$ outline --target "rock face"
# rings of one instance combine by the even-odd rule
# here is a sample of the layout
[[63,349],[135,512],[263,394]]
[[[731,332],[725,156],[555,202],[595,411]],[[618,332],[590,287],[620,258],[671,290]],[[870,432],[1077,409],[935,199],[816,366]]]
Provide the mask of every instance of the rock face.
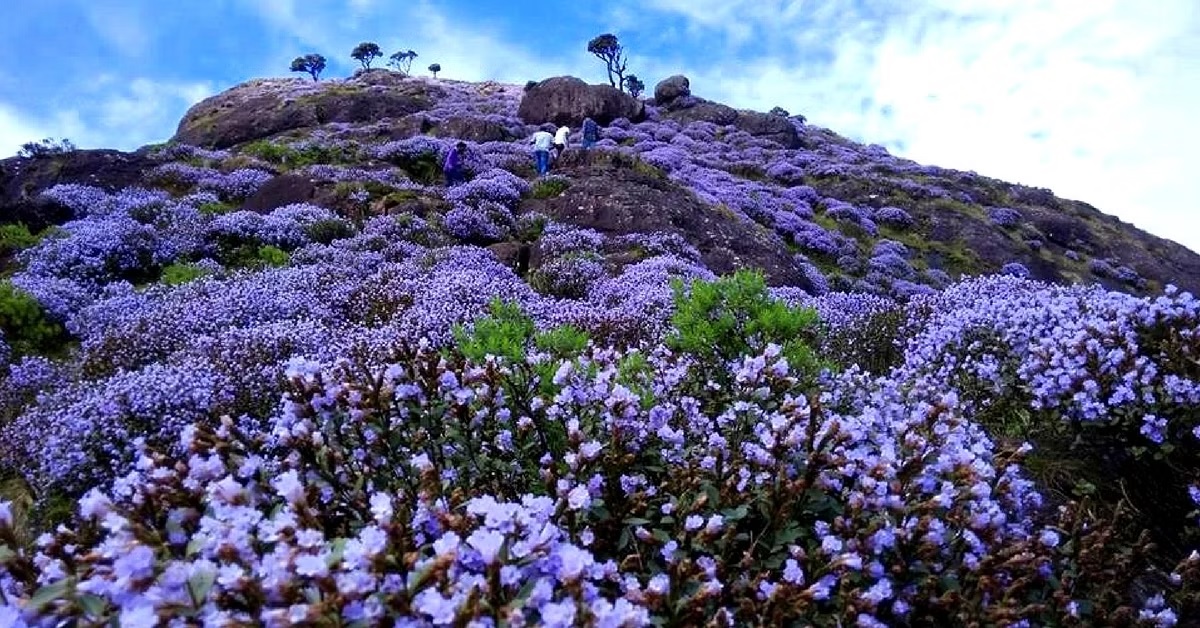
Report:
[[317,186],[307,177],[291,174],[285,174],[272,179],[261,187],[243,203],[242,209],[264,213],[289,204],[311,202],[317,194]]
[[674,75],[661,81],[656,85],[654,93],[655,104],[661,106],[667,105],[678,98],[690,95],[690,81],[686,76],[680,75]]
[[737,128],[754,136],[770,140],[789,148],[795,148],[799,146],[798,132],[790,119],[781,116],[749,111],[739,111],[737,118],[733,123]]
[[[754,136],[770,140],[788,148],[798,148],[801,142],[796,128],[788,118],[754,111],[736,110],[731,107],[692,96],[687,88],[687,78],[682,76],[676,76],[662,81],[656,89],[656,101],[660,106],[660,116],[684,124],[701,121],[723,126],[732,125]],[[663,92],[663,98],[659,97],[660,88]]]
[[428,109],[438,95],[435,87],[421,80],[406,79],[389,71],[370,71],[346,80],[315,82],[294,78],[251,81],[204,100],[190,108],[178,126],[174,141],[210,148],[225,148],[293,129],[334,122],[361,123],[401,117]]
[[33,158],[13,158],[0,160],[0,223],[23,223],[35,232],[51,225],[60,224],[73,218],[71,210],[39,197],[40,192],[57,184],[74,183],[90,185],[112,190],[142,184],[143,173],[158,163],[143,152],[129,153],[112,150],[77,150],[66,154]]
[[619,118],[625,118],[637,123],[645,118],[645,107],[642,102],[609,85],[590,85],[575,77],[563,76],[545,79],[526,91],[518,109],[518,117],[527,124],[538,124],[551,123],[555,125],[580,126],[585,118],[590,117],[601,125],[606,125]]
[[810,291],[812,286],[795,264],[785,244],[777,235],[758,225],[704,205],[688,191],[665,177],[640,172],[619,161],[588,160],[577,153],[564,157],[561,172],[570,178],[571,184],[562,195],[547,200],[527,200],[521,209],[541,211],[553,219],[596,230],[607,235],[660,231],[677,233],[700,251],[703,263],[715,273],[722,274],[749,267],[763,269],[768,284],[798,286]]

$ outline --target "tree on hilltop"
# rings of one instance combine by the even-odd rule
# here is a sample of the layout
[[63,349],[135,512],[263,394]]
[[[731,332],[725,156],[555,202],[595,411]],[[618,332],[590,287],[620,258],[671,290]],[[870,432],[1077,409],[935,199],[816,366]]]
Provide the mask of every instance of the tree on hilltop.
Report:
[[434,63],[428,66],[428,70],[432,73],[434,78],[437,78],[437,73],[441,71],[441,67],[439,63]]
[[631,74],[623,78],[623,84],[628,93],[635,98],[639,97],[645,89],[645,84],[635,75]]
[[378,45],[372,42],[362,42],[355,47],[352,51],[351,56],[362,64],[364,69],[369,69],[372,61],[383,54]]
[[290,70],[294,72],[306,72],[310,74],[314,82],[318,80],[319,74],[326,68],[326,60],[321,54],[308,54],[302,57],[298,57],[291,62]]
[[626,61],[622,47],[617,37],[609,32],[593,38],[588,44],[587,48],[589,52],[605,62],[609,80],[612,87],[625,86],[624,72],[626,68]]
[[419,56],[417,53],[411,50],[396,52],[389,57],[388,65],[393,67],[407,75],[410,71],[412,61]]

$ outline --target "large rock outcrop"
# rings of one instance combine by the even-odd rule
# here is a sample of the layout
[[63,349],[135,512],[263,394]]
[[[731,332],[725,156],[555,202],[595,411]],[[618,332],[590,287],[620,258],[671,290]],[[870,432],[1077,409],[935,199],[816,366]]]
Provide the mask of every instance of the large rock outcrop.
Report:
[[518,117],[527,124],[538,124],[551,123],[557,125],[579,126],[585,118],[590,117],[601,125],[606,125],[619,118],[626,118],[637,123],[645,118],[645,105],[640,101],[609,85],[591,85],[576,77],[562,76],[543,80],[526,91],[518,110]]
[[361,123],[398,118],[428,109],[440,95],[438,87],[420,79],[408,79],[397,73],[384,70],[365,72],[348,79],[314,82],[296,78],[253,80],[206,99],[190,108],[178,126],[174,141],[211,148],[225,148],[297,128],[313,127],[332,122]]
[[686,76],[680,75],[674,75],[661,81],[656,85],[654,93],[655,104],[661,106],[668,104],[680,97],[684,97],[690,95],[690,81]]
[[698,249],[703,263],[716,274],[727,274],[741,268],[757,268],[762,270],[769,284],[797,286],[811,291],[812,285],[797,266],[784,241],[771,231],[757,224],[705,205],[690,192],[663,175],[656,175],[634,168],[621,157],[589,158],[569,152],[559,166],[572,183],[562,195],[550,199],[526,201],[521,209],[541,211],[555,220],[594,229],[607,235],[658,232],[676,233]]
[[701,121],[723,126],[731,125],[751,135],[775,142],[787,148],[798,148],[802,142],[794,125],[787,117],[746,110],[736,110],[732,107],[693,96],[690,90],[690,82],[685,76],[676,75],[660,81],[655,90],[655,102],[659,107],[661,117],[685,124]]
[[90,185],[113,191],[129,186],[142,185],[143,173],[158,163],[143,151],[130,153],[113,150],[76,150],[68,153],[31,158],[13,158],[0,160],[0,223],[22,223],[35,232],[51,225],[61,224],[74,217],[71,210],[39,196],[41,192],[57,184],[73,183]]

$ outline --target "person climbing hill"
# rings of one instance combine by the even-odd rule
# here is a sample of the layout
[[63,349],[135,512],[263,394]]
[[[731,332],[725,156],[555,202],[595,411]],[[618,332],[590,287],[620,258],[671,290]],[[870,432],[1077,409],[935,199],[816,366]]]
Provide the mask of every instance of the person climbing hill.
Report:
[[543,175],[547,174],[549,169],[550,151],[554,138],[549,132],[539,130],[532,135],[531,142],[534,147],[535,166],[538,174]]
[[581,147],[586,150],[599,141],[599,126],[592,118],[588,117],[583,120],[582,127],[582,134]]
[[554,138],[555,162],[561,157],[562,153],[565,149],[568,141],[569,131],[570,133],[569,127],[564,125],[558,128]]
[[463,161],[467,146],[465,142],[459,141],[448,153],[444,162],[443,170],[446,180],[446,186],[452,186],[464,182],[465,177]]

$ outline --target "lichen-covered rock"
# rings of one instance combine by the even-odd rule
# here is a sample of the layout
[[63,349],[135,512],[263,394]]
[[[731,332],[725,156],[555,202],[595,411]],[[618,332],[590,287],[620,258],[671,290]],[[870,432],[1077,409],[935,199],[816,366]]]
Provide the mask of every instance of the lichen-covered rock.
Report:
[[364,123],[387,119],[397,119],[430,108],[439,96],[439,88],[421,79],[405,79],[396,73],[366,72],[350,79],[313,82],[296,78],[253,80],[204,100],[190,108],[178,126],[174,141],[210,148],[224,148],[298,128],[313,127],[332,122]]
[[605,125],[619,118],[625,118],[633,122],[639,122],[645,118],[645,104],[631,96],[609,85],[591,85],[578,78],[567,76],[560,76],[541,81],[525,92],[518,110],[518,117],[527,124],[538,124],[551,123],[557,125],[580,126],[585,118],[590,117],[599,124]]

